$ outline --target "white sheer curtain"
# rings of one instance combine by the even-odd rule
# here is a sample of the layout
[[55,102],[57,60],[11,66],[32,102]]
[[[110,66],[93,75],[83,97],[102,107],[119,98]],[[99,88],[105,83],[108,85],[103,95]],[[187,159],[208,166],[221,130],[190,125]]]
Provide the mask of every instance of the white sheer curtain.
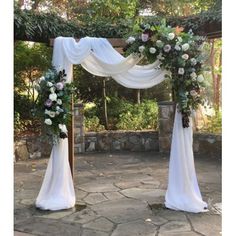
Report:
[[44,178],[43,183],[38,196],[36,200],[36,207],[46,210],[56,210],[67,209],[73,207],[75,203],[75,194],[72,177],[68,160],[68,139],[60,139],[60,142],[56,145],[54,145],[51,154],[46,171]]
[[[57,37],[54,42],[53,64],[57,70],[65,69],[67,76],[67,82],[72,81],[72,64],[81,64],[84,69],[97,76],[110,76],[120,84],[128,88],[143,89],[152,87],[162,82],[165,78],[166,71],[160,70],[158,61],[150,65],[144,66],[135,65],[143,58],[137,55],[131,55],[125,58],[114,49],[107,39],[86,37],[81,39],[78,43],[72,38]],[[182,128],[181,115],[176,113],[173,133],[168,188],[166,196],[166,206],[172,209],[194,212],[202,212],[207,204],[202,201],[195,173],[192,149],[192,128]],[[74,205],[74,192],[72,191],[73,185],[70,174],[65,172],[70,172],[68,165],[68,150],[65,151],[64,142],[60,142],[59,145],[53,147],[53,149],[45,176],[40,193],[37,199],[36,205],[43,209],[55,210],[55,208],[63,209]],[[59,181],[69,184],[69,190],[64,194],[64,188],[57,188]],[[55,172],[59,169],[63,169],[65,173],[62,178]],[[57,159],[58,154],[64,161],[52,161]],[[50,181],[50,178],[59,179],[57,183]],[[45,201],[45,199],[50,199],[53,195],[53,201]],[[183,187],[178,189],[178,185]]]
[[195,213],[200,212],[206,211],[207,205],[202,199],[202,197],[199,188],[195,170],[193,152],[192,145],[193,141],[192,120],[190,119],[190,128],[182,128],[182,118],[180,113],[179,113],[176,108],[172,140],[170,158],[169,169],[169,173],[168,186],[165,198],[165,203],[166,207],[176,210],[182,210]]

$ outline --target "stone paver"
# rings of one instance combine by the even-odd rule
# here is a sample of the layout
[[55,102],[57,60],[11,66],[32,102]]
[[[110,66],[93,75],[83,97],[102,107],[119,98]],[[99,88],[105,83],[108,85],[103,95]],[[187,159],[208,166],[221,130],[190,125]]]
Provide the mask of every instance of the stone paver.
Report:
[[194,229],[196,231],[207,236],[216,236],[221,235],[221,218],[219,215],[201,214],[191,214],[190,213],[189,218]]
[[33,234],[43,236],[47,235],[58,236],[81,236],[82,230],[81,225],[79,224],[67,224],[60,222],[60,224],[57,220],[47,219],[42,219],[35,217],[30,219],[29,219],[23,223],[15,225],[15,229],[22,232],[32,233]]
[[108,192],[103,194],[105,195],[107,199],[111,200],[115,200],[125,197],[118,192]]
[[111,183],[101,183],[101,184],[97,181],[93,181],[95,182],[89,182],[85,184],[80,185],[80,187],[79,188],[87,192],[111,192],[120,190],[120,189],[116,187]]
[[165,190],[157,189],[145,189],[135,188],[131,188],[129,189],[128,189],[120,191],[122,194],[130,198],[138,199],[146,201],[152,201],[159,197],[164,196],[166,191]]
[[221,199],[221,161],[204,156],[195,159],[195,164],[203,199],[209,203],[209,212],[196,214],[166,209],[164,205],[164,197],[167,186],[168,176],[168,163],[169,157],[163,154],[153,152],[143,153],[115,153],[111,154],[103,153],[76,156],[74,181],[76,197],[76,206],[71,209],[53,212],[40,210],[35,208],[35,200],[40,189],[48,160],[42,159],[16,162],[14,166],[15,170],[14,222],[15,236],[75,236],[171,236],[216,236],[221,235],[221,214],[222,210]]
[[193,231],[189,232],[163,232],[158,234],[158,236],[199,236],[199,234],[195,232],[191,232]]
[[113,222],[118,223],[124,223],[128,221],[133,221],[142,218],[146,218],[151,215],[152,211],[148,209],[148,205],[145,203],[141,201],[133,199],[129,199],[125,198],[123,199],[119,199],[117,200],[104,202],[100,204],[97,204],[91,207],[92,209],[100,215],[102,215],[112,220]]
[[105,218],[103,217],[99,217],[101,218],[95,219],[95,220],[83,225],[84,228],[87,228],[95,230],[109,232],[111,231],[113,227],[113,223]]
[[83,210],[70,215],[70,216],[63,218],[63,221],[68,222],[66,221],[73,222],[77,223],[77,222],[82,224],[87,223],[99,217],[95,212],[88,208],[87,210],[87,208]]
[[99,193],[91,193],[86,197],[85,196],[84,201],[89,204],[96,204],[107,200],[107,199],[103,194]]
[[138,236],[142,235],[149,236],[155,236],[157,231],[157,230],[156,226],[142,220],[138,220],[138,221],[119,224],[112,234],[112,236]]
[[84,229],[82,235],[83,236],[110,236],[110,233],[103,232],[101,231],[88,229]]
[[24,233],[16,231],[14,231],[14,236],[34,236],[32,234]]
[[191,231],[191,228],[188,222],[186,221],[173,221],[169,222],[161,226],[159,232],[162,233],[172,233]]

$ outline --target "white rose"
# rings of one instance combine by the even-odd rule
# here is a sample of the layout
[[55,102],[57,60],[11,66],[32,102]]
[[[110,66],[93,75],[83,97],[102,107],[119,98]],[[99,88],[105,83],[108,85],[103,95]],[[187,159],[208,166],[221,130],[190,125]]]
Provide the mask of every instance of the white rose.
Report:
[[52,123],[51,119],[45,119],[44,123],[48,125],[52,125]]
[[183,54],[182,57],[182,59],[187,60],[188,60],[189,56],[188,54]]
[[157,40],[156,42],[156,46],[160,48],[164,46],[163,42],[161,40]]
[[62,109],[58,106],[56,106],[56,110],[58,111]]
[[151,47],[149,50],[149,51],[151,54],[155,54],[156,50],[154,47]]
[[200,75],[198,75],[197,79],[198,83],[199,81],[200,83],[204,81],[204,78],[202,74]]
[[175,36],[175,34],[173,33],[169,33],[167,37],[168,40],[173,40]]
[[163,48],[165,52],[169,52],[171,50],[171,46],[168,44],[163,47],[165,48]]
[[191,61],[191,65],[195,66],[197,64],[197,60],[195,58],[191,58],[190,63]]
[[184,68],[179,68],[178,70],[178,74],[183,75],[185,71]]
[[50,111],[48,115],[52,118],[54,118],[56,114],[54,111]]
[[147,42],[149,38],[149,34],[142,33],[141,38],[143,42]]
[[132,44],[135,40],[135,38],[131,36],[126,40],[127,45],[128,44]]
[[158,56],[157,54],[157,59],[159,60],[164,59],[162,54],[161,52]]
[[58,111],[55,112],[57,116],[58,115],[61,113]]
[[176,44],[175,46],[175,50],[180,51],[181,49],[181,47],[180,46]]
[[189,48],[190,47],[188,43],[186,43],[182,45],[182,49],[183,51],[187,51]]
[[53,87],[51,87],[50,90],[51,93],[55,93],[55,88]]
[[46,80],[45,79],[45,77],[43,76],[39,78],[39,82]]
[[57,103],[58,105],[62,105],[62,100],[61,99],[57,99]]
[[53,101],[57,101],[57,97],[56,93],[53,93],[49,95],[49,99]]
[[49,115],[50,111],[46,109],[45,110],[45,114]]
[[151,28],[150,24],[145,24],[144,28],[145,26],[145,29],[150,29]]
[[49,82],[47,82],[47,86],[50,87],[54,86],[53,85],[53,83]]
[[194,72],[193,71],[190,75],[193,81],[195,81],[197,76],[198,75]]
[[190,95],[194,97],[197,96],[197,92],[195,90],[191,90],[190,93]]
[[68,132],[66,126],[67,125],[61,124],[58,125],[60,130],[62,131],[60,132],[67,133]]
[[180,42],[184,41],[182,39],[182,37],[177,37],[178,41]]
[[139,52],[141,52],[141,53],[145,50],[145,46],[140,46],[139,48]]

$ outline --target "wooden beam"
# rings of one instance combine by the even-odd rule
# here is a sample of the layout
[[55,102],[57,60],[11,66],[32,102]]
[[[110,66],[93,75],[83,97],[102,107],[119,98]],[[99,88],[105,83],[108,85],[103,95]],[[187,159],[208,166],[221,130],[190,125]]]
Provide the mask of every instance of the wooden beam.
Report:
[[71,171],[72,177],[73,179],[74,173],[74,104],[73,97],[72,95],[71,102],[71,109],[72,113],[71,116],[71,120],[70,124],[68,128],[68,141],[69,157],[69,163]]
[[[122,48],[127,45],[126,44],[126,43],[124,39],[118,38],[107,38],[107,39],[111,44],[114,48]],[[56,39],[51,38],[49,42],[50,42],[49,45],[52,46],[54,45],[54,40]],[[80,38],[75,38],[76,42],[79,42]]]

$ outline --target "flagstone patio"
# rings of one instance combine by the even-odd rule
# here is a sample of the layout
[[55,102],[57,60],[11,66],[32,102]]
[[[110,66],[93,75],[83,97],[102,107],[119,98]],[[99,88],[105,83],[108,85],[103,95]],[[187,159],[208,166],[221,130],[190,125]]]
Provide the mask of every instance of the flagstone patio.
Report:
[[40,188],[47,164],[48,159],[15,162],[15,223],[15,236],[35,235],[60,236],[193,236],[197,235],[214,236],[221,235],[221,160],[204,156],[195,156],[195,166],[203,199],[209,203],[209,212],[196,214],[169,210],[164,207],[164,196],[167,186],[169,156],[155,152],[145,152],[129,153],[108,153],[82,154],[76,157],[74,182],[77,200],[76,206],[72,209],[54,212],[40,210],[35,208],[34,203]]

